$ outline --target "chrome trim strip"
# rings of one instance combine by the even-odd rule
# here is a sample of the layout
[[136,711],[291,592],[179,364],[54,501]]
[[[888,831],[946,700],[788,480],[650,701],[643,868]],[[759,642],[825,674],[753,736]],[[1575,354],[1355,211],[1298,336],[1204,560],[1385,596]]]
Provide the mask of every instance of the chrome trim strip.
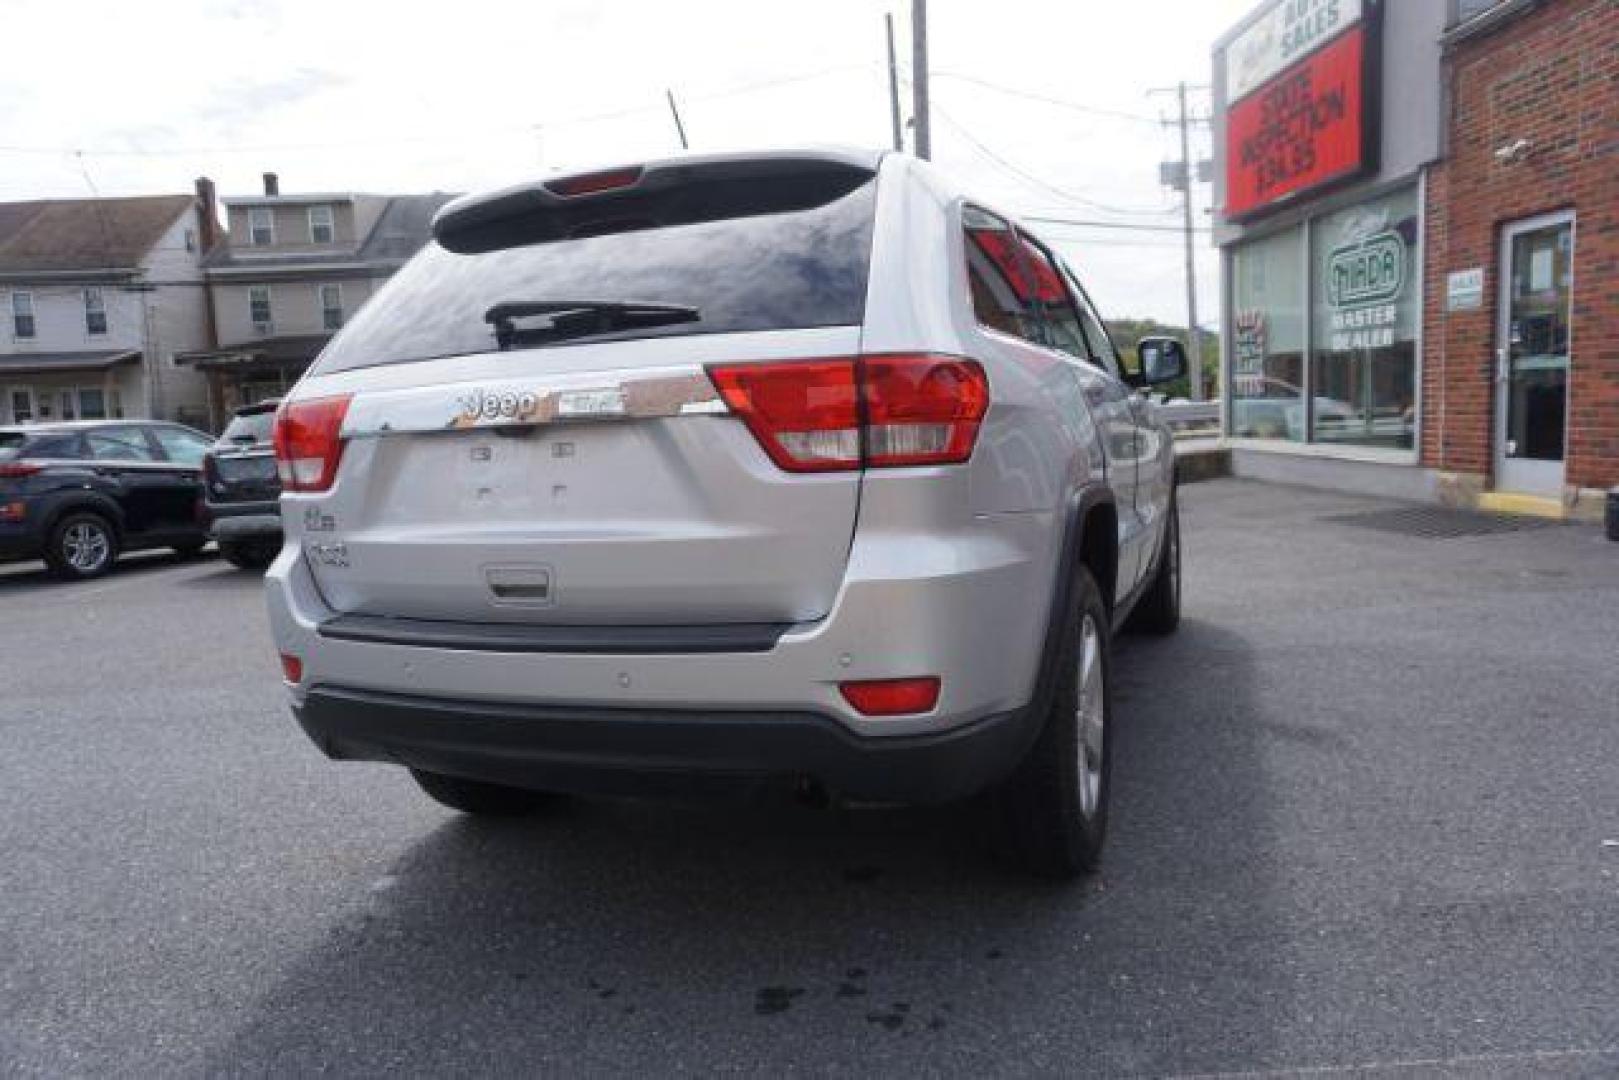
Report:
[[557,423],[600,422],[693,415],[717,415],[728,411],[703,369],[689,366],[565,374],[536,378],[461,383],[358,394],[351,403],[341,431],[346,438],[376,437],[391,434],[531,426]]

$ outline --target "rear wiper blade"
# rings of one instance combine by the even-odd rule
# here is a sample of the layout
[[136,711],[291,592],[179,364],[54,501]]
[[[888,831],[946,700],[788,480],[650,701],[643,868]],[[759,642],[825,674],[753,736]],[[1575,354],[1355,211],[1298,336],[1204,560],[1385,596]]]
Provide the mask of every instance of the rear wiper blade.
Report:
[[[497,342],[502,349],[521,344],[537,344],[632,328],[657,326],[699,321],[701,317],[699,309],[689,306],[651,302],[576,300],[553,300],[549,301],[508,301],[495,304],[486,311],[483,319],[494,326]],[[530,328],[516,326],[516,319],[549,316],[546,325]]]

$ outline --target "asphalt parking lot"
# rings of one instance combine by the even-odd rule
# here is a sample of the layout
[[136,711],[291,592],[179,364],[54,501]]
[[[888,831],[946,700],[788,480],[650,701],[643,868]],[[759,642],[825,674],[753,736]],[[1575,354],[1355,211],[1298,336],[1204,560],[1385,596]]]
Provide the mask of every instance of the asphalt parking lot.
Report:
[[256,579],[215,561],[148,560],[96,583],[56,585],[28,566],[0,569],[0,1074],[472,1073],[1149,1074],[1360,1070],[1383,1075],[1610,1076],[1619,1071],[1619,547],[1585,526],[1449,539],[1411,538],[1326,519],[1379,505],[1350,497],[1221,480],[1185,490],[1187,621],[1175,639],[1121,643],[1114,827],[1104,870],[1081,887],[1055,888],[1022,880],[985,856],[973,810],[842,813],[583,803],[525,823],[472,823],[428,802],[397,769],[325,762],[286,715]]

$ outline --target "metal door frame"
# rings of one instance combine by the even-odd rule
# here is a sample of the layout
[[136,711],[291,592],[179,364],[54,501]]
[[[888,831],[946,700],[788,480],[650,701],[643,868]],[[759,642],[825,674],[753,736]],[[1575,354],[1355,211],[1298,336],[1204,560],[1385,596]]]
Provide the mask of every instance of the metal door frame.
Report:
[[[1502,227],[1497,258],[1497,308],[1495,324],[1494,405],[1492,420],[1492,465],[1495,490],[1560,498],[1566,479],[1568,444],[1568,417],[1572,409],[1574,364],[1574,263],[1577,241],[1576,211],[1564,210],[1510,222]],[[1510,400],[1509,340],[1512,305],[1511,263],[1514,240],[1523,235],[1567,223],[1570,235],[1568,305],[1569,309],[1568,358],[1565,379],[1564,447],[1562,459],[1556,463],[1509,458],[1506,453]]]

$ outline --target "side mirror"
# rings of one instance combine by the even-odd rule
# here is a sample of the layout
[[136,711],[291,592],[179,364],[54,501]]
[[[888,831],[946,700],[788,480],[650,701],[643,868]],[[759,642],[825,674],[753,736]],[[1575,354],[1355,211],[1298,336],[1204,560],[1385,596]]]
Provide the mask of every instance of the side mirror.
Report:
[[1165,337],[1148,337],[1140,340],[1137,346],[1140,368],[1139,382],[1143,386],[1155,386],[1175,381],[1187,375],[1188,363],[1184,345],[1177,339]]

